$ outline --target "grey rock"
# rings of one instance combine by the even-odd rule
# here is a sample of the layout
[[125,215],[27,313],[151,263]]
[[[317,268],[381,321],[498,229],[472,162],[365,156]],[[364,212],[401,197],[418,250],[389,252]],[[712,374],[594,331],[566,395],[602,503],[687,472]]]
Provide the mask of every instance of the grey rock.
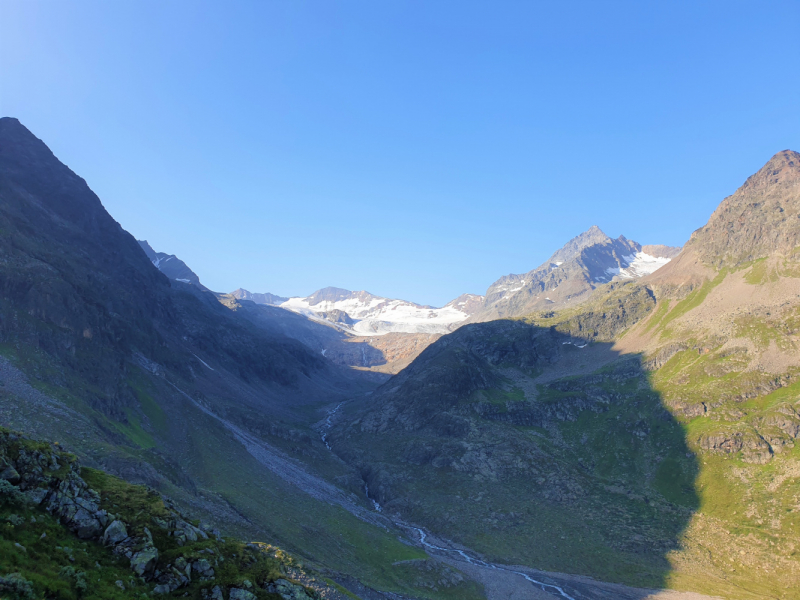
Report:
[[128,533],[125,524],[121,521],[115,520],[107,527],[103,535],[102,542],[107,545],[114,545],[118,544],[127,538],[128,538]]
[[229,600],[256,600],[256,596],[252,593],[246,590],[239,588],[231,588],[229,592]]
[[153,593],[156,594],[167,594],[171,592],[170,586],[166,584],[159,584],[154,588]]
[[35,505],[40,505],[46,498],[48,493],[48,489],[38,488],[34,488],[26,491],[25,493],[31,503]]
[[81,539],[88,539],[96,537],[100,535],[103,529],[101,523],[91,514],[85,508],[80,508],[72,518],[70,526]]
[[15,468],[11,466],[8,466],[1,471],[0,472],[0,479],[6,480],[15,485],[21,481],[21,477]]
[[115,585],[121,589],[121,590],[125,590],[126,589],[123,581],[119,580],[117,580],[116,582],[115,580]]
[[222,590],[219,586],[214,586],[214,587],[211,592],[211,600],[224,600],[224,598]]
[[278,579],[273,583],[268,585],[266,588],[267,592],[275,593],[285,600],[314,600],[313,597],[308,594],[303,586],[296,584],[284,579]]
[[101,523],[102,527],[107,527],[110,521],[108,514],[105,510],[99,510],[94,513],[94,517]]
[[202,577],[210,578],[214,577],[214,570],[211,565],[207,559],[200,559],[192,563],[192,571],[196,572]]
[[139,576],[143,576],[147,573],[152,572],[158,559],[158,550],[154,547],[145,547],[144,549],[132,555],[130,563],[133,571]]

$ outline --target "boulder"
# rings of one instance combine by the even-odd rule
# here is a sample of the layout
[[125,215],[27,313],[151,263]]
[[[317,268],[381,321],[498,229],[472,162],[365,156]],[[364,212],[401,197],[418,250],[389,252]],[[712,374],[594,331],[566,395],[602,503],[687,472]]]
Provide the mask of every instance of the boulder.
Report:
[[43,488],[36,488],[26,491],[25,493],[31,503],[38,506],[44,501],[48,493],[48,490]]
[[4,468],[0,472],[0,478],[10,482],[11,484],[16,485],[20,483],[21,479],[20,475],[14,467],[9,465]]
[[211,565],[207,559],[200,559],[192,563],[192,571],[198,573],[201,577],[212,578],[214,577],[214,570]]
[[143,576],[147,573],[152,572],[158,559],[158,550],[154,547],[145,547],[144,549],[132,555],[130,560],[131,568],[138,576]]
[[92,514],[85,509],[81,507],[76,512],[70,520],[69,525],[80,539],[91,539],[99,536],[103,530],[102,526],[99,520]]
[[106,545],[116,545],[118,544],[128,537],[128,533],[125,524],[121,521],[115,520],[106,528],[101,541]]
[[231,588],[229,591],[229,600],[256,600],[256,596],[252,593],[246,590],[239,588]]
[[308,594],[306,590],[303,586],[296,584],[284,579],[279,579],[265,587],[266,591],[277,594],[285,600],[314,600],[314,598]]

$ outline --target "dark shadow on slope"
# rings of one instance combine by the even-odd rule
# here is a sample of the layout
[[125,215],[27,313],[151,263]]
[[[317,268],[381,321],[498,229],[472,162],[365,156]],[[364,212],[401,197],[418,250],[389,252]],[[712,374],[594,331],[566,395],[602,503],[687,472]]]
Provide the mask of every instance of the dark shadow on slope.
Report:
[[[166,461],[176,454],[171,426],[183,416],[166,410],[173,384],[195,395],[216,412],[240,423],[249,422],[260,428],[287,429],[285,423],[308,425],[319,406],[374,388],[376,382],[334,364],[310,348],[275,329],[258,328],[241,315],[222,306],[215,295],[193,285],[170,280],[154,266],[140,245],[110,216],[86,182],[61,163],[45,145],[15,119],[0,118],[0,350],[46,392],[64,401],[82,415],[92,433],[78,446],[110,446],[143,462],[144,451],[164,453]],[[171,464],[161,471],[180,471]],[[180,472],[172,479],[181,482]]]
[[[411,523],[472,550],[494,563],[525,565],[548,571],[588,575],[598,579],[649,588],[664,587],[671,569],[667,554],[679,548],[681,536],[699,503],[694,484],[698,469],[696,459],[686,444],[684,432],[651,386],[640,355],[619,355],[609,342],[600,341],[649,311],[646,300],[641,308],[623,302],[616,310],[583,313],[575,320],[551,328],[505,320],[465,326],[428,347],[410,366],[361,402],[347,425],[331,436],[334,450],[361,470],[371,494],[389,513],[396,512]],[[604,597],[602,590],[566,583],[578,598],[645,597],[634,589]]]

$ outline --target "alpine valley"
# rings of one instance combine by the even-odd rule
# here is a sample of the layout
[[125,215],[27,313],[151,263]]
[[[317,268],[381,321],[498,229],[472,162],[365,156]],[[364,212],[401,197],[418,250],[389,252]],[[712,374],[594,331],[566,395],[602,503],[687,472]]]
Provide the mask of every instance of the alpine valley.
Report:
[[440,308],[327,286],[305,297],[284,297],[265,291],[212,292],[182,259],[133,238],[109,215],[91,188],[15,118],[1,118],[0,131],[0,599],[185,597],[220,600],[403,599],[683,600],[800,598],[800,208],[800,153],[780,151],[723,202],[683,248],[641,244],[591,227],[527,273],[502,276],[481,295],[465,293]]

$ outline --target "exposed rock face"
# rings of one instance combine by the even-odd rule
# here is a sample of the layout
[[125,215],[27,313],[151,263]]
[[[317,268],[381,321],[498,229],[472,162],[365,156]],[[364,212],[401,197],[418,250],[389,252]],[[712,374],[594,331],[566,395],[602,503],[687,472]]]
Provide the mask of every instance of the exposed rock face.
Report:
[[149,546],[135,553],[131,558],[131,568],[138,576],[143,577],[148,576],[154,571],[158,558],[158,550],[151,546]]
[[704,450],[727,454],[732,454],[743,451],[742,459],[746,462],[761,464],[768,462],[772,457],[773,451],[770,445],[759,434],[749,431],[720,432],[703,435],[698,441],[699,446]]
[[[265,589],[269,592],[277,594],[285,600],[315,600],[313,596],[309,595],[304,587],[284,579],[278,579],[273,583],[268,585]],[[248,598],[241,597],[245,600],[250,600],[255,597],[251,594]]]
[[[19,442],[21,438],[15,434],[0,432],[0,459],[7,463],[13,462],[15,467],[21,474],[19,484],[20,489],[25,492],[32,503],[44,505],[48,512],[56,516],[81,539],[97,540],[111,547],[113,552],[128,557],[133,573],[147,579],[151,578],[159,555],[150,538],[145,536],[135,538],[129,537],[126,524],[100,507],[100,498],[80,476],[80,469],[73,456],[58,452],[41,444],[37,451],[32,451]],[[15,453],[17,458],[11,459]]]
[[508,275],[495,282],[487,291],[483,308],[472,316],[471,321],[483,321],[496,318],[522,316],[537,310],[563,308],[586,300],[597,286],[613,281],[638,278],[654,272],[679,253],[680,249],[666,246],[643,246],[622,236],[616,239],[611,238],[595,226],[571,240],[555,253],[543,264],[530,272],[520,275]]
[[680,253],[681,249],[680,247],[674,247],[663,245],[644,245],[641,249],[642,252],[648,255],[658,258],[666,258],[671,259],[676,257]]
[[154,251],[146,240],[138,240],[139,244],[155,267],[157,268],[170,279],[183,283],[195,285],[205,290],[206,288],[200,282],[199,278],[184,262],[174,255]]
[[353,325],[355,322],[348,314],[347,312],[336,309],[328,311],[324,311],[319,314],[321,317],[333,323],[337,323],[345,325]]
[[705,226],[695,231],[685,248],[695,253],[705,263],[716,267],[731,266],[777,253],[788,257],[800,244],[800,153],[788,149],[777,154],[761,169],[749,178],[735,193],[724,200],[714,212]]
[[269,293],[253,293],[241,288],[231,292],[232,296],[238,299],[251,301],[257,304],[272,305],[279,305],[288,300],[288,298],[279,296]]
[[128,533],[125,524],[121,521],[115,520],[105,530],[102,540],[105,545],[117,545],[128,537]]
[[[186,555],[173,556],[171,563],[165,564],[148,528],[144,527],[138,535],[131,534],[132,526],[117,515],[112,514],[100,507],[100,497],[81,476],[81,469],[74,456],[57,450],[47,444],[32,442],[16,434],[0,429],[0,463],[13,467],[18,473],[18,495],[26,501],[43,507],[80,538],[105,544],[113,553],[128,558],[133,574],[155,584],[154,594],[168,594],[185,587],[193,580],[214,582],[216,576],[215,567],[219,564],[213,550],[206,548],[200,551],[209,557],[196,558],[196,551]],[[168,518],[152,517],[153,525],[163,530],[180,544],[209,538],[206,530],[194,526],[166,500]],[[258,583],[265,588],[273,585],[281,597],[300,600],[316,598],[313,592],[307,592],[303,586],[281,579],[276,582],[266,580]],[[227,591],[227,599],[255,600],[255,594],[240,587],[229,587]],[[225,588],[215,585],[210,594],[204,588],[202,595],[214,599],[225,599]],[[0,578],[0,591],[14,592],[15,582]],[[252,588],[253,584],[244,579],[243,586]],[[123,591],[126,585],[120,580],[117,584]]]

